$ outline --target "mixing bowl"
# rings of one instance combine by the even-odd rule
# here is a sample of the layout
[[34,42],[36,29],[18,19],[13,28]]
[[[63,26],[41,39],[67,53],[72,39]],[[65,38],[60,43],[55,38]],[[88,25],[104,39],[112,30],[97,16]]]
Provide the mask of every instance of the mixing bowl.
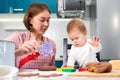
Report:
[[0,66],[0,80],[13,80],[13,79],[16,75],[17,71],[18,73],[18,68],[10,66]]

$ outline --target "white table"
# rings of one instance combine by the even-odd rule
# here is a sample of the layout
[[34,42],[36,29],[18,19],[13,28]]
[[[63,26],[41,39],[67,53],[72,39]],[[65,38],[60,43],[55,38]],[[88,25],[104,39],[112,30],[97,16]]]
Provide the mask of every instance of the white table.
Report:
[[120,80],[120,78],[114,78],[116,77],[112,78],[108,77],[110,78],[95,78],[81,77],[69,77],[66,75],[72,73],[70,72],[64,72],[50,71],[39,71],[36,69],[26,69],[24,70],[20,70],[19,74],[20,73],[38,73],[44,75],[46,75],[54,73],[59,73],[64,75],[62,76],[54,77],[44,78],[40,77],[38,78],[37,76],[29,77],[16,77],[12,80]]

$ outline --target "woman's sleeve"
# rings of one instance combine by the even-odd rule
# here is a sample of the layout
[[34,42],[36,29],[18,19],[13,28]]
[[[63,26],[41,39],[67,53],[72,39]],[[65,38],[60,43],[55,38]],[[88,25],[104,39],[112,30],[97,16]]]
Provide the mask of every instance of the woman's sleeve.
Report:
[[52,47],[53,49],[52,56],[53,54],[52,59],[52,65],[55,65],[55,61],[56,51],[56,45],[54,41],[51,41],[53,46],[54,47]]
[[53,48],[53,54],[57,55],[56,54],[56,45],[54,41]]

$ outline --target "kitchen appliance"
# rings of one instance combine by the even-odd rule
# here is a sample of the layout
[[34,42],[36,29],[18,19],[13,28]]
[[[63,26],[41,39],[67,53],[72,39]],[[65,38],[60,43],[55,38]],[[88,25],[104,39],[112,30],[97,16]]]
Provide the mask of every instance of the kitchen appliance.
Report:
[[67,17],[81,17],[81,19],[84,15],[85,11],[85,0],[56,0],[58,1],[57,4],[57,12],[58,12],[57,16],[60,17],[64,18]]
[[94,3],[95,0],[57,0],[57,17],[62,18],[72,18],[76,17],[84,19],[82,18],[88,18],[89,16],[89,12],[91,8],[88,7],[95,4]]
[[2,40],[0,40],[0,67],[2,65],[11,66],[15,66],[15,52],[14,54],[15,50],[15,46],[14,42]]

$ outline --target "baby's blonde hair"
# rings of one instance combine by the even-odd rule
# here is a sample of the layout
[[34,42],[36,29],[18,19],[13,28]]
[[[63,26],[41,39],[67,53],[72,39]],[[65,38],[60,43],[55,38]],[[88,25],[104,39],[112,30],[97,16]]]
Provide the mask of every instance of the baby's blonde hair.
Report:
[[67,25],[67,33],[70,33],[71,32],[73,28],[77,28],[81,33],[85,33],[85,35],[87,31],[86,27],[81,19],[79,19],[75,18],[71,20]]

